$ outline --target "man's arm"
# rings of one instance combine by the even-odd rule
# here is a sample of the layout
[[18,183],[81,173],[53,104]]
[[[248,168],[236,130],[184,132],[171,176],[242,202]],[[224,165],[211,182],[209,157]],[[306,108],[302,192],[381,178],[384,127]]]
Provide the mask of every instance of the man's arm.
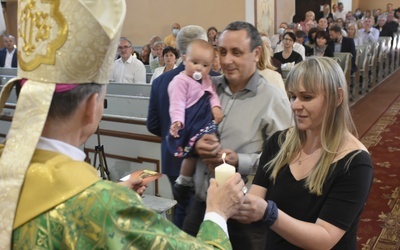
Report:
[[156,78],[153,83],[151,89],[149,105],[148,110],[148,114],[146,124],[148,131],[160,137],[161,137],[161,124],[159,111],[158,106],[159,106],[158,101],[158,87],[160,83],[160,79]]
[[136,59],[137,64],[135,68],[134,69],[134,83],[146,83],[146,69],[144,65],[141,61],[137,60]]

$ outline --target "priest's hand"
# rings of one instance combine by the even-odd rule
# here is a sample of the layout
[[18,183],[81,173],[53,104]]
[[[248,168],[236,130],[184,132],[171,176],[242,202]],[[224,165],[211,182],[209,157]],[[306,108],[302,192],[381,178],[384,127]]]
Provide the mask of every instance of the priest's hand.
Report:
[[143,183],[143,179],[139,178],[129,178],[128,180],[121,182],[119,182],[119,184],[127,187],[138,193],[141,197],[142,195],[148,186],[148,184],[145,184]]
[[244,202],[245,196],[242,190],[245,185],[241,178],[240,174],[236,173],[228,179],[223,185],[219,186],[214,178],[210,180],[210,185],[207,192],[207,205],[206,212],[215,212],[217,213],[227,220],[227,219],[236,214],[238,210]]

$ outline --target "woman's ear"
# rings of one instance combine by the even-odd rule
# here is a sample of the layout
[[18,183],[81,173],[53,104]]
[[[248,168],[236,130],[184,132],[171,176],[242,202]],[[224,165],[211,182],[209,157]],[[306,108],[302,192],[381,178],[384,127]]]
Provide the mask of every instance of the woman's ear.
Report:
[[342,88],[338,88],[337,95],[338,93],[337,106],[337,107],[343,102],[344,94],[344,92]]

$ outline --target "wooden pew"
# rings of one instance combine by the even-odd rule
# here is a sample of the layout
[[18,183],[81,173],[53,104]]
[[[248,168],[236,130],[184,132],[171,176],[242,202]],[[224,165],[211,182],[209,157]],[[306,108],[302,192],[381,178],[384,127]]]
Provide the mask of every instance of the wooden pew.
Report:
[[389,53],[390,57],[389,62],[389,74],[391,74],[396,69],[395,64],[396,64],[395,62],[397,50],[397,46],[398,42],[397,43],[398,37],[398,35],[396,34],[394,34],[391,49]]
[[371,45],[361,45],[356,47],[359,49],[361,53],[360,56],[359,61],[358,68],[360,71],[360,77],[359,88],[356,93],[357,97],[356,95],[353,100],[354,101],[358,98],[358,94],[362,94],[362,95],[368,92],[368,88],[370,79],[369,74],[369,68],[371,49]]
[[122,84],[124,83],[109,83],[107,87],[107,94],[123,95],[136,96],[140,96],[149,97],[150,95],[151,89],[151,85],[146,83]]
[[383,80],[388,74],[388,52],[391,41],[391,37],[379,37],[378,42],[380,46],[379,47],[378,67],[378,80],[379,82]]
[[152,73],[152,71],[150,65],[145,65],[146,71],[146,73]]
[[[347,83],[348,89],[349,90],[350,90],[351,76],[351,59],[352,55],[351,53],[343,52],[336,52],[335,51],[333,60],[334,59],[338,62],[342,69],[345,75]],[[350,101],[352,97],[350,93],[349,95]]]
[[146,83],[150,83],[151,78],[153,74],[154,73],[146,73]]
[[104,111],[104,114],[114,116],[124,117],[128,119],[133,118],[145,121],[148,113],[149,97],[134,96],[124,95],[106,94],[107,103],[107,107]]
[[376,85],[378,84],[378,70],[379,50],[379,43],[371,43],[369,44],[371,47],[369,59],[369,83],[368,87],[371,88]]

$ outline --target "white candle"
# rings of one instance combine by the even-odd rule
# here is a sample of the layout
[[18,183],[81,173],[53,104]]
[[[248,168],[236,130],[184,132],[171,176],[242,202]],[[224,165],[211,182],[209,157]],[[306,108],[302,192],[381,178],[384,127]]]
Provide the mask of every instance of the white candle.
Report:
[[235,167],[229,164],[225,163],[225,158],[226,154],[224,153],[223,152],[222,158],[224,162],[224,163],[220,165],[215,168],[215,178],[217,182],[218,186],[223,185],[223,183],[233,175],[234,175],[236,171]]

